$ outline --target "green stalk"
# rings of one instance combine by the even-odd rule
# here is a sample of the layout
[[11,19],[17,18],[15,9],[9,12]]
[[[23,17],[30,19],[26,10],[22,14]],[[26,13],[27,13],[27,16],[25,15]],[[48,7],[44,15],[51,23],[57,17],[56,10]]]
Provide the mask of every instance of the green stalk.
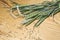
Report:
[[25,24],[27,26],[31,24],[31,23],[37,19],[38,15],[36,15],[36,17],[32,19],[32,20]]
[[48,16],[42,16],[39,20],[34,26],[35,27],[39,26]]

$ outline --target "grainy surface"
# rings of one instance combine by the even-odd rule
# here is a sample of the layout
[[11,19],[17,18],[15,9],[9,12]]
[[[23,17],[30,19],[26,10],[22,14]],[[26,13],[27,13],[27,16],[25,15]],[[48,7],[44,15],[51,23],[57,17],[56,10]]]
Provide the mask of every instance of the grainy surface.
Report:
[[[28,26],[26,27],[25,28],[22,24],[21,26],[21,21],[25,18],[19,17],[16,19],[15,19],[8,13],[10,12],[6,10],[8,9],[2,8],[2,5],[0,5],[0,40],[60,40],[60,13],[56,14],[55,17],[55,21],[57,22],[53,22],[53,21],[52,17],[47,18],[42,24],[38,27],[33,28],[33,26],[36,22],[37,20]],[[30,1],[26,0],[22,0],[22,1],[19,0],[22,5],[23,4],[32,4],[33,2],[33,4],[42,2],[42,0],[28,0]],[[17,2],[18,2],[18,1],[17,0]]]

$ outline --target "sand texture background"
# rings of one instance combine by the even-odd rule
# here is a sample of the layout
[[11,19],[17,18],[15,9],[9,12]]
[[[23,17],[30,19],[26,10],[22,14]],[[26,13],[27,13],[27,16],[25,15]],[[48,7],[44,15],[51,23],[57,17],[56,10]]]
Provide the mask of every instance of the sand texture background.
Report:
[[[56,22],[57,23],[53,22],[53,21],[52,17],[47,18],[39,27],[35,27],[35,29],[33,26],[36,22],[37,20],[33,22],[33,23],[26,27],[25,28],[22,24],[21,26],[21,22],[24,18],[23,17],[19,17],[15,19],[10,15],[9,11],[5,8],[2,7],[4,6],[0,3],[1,4],[0,7],[0,40],[60,40],[60,13],[57,13],[54,18]],[[21,4],[35,4],[43,2],[45,0],[14,0],[17,2]],[[10,2],[7,0],[8,4]],[[10,5],[11,5],[11,4],[10,3]]]

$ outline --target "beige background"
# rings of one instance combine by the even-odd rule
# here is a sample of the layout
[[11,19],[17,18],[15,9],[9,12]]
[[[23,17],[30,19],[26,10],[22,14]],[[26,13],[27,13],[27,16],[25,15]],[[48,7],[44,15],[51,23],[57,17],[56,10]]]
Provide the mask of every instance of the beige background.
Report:
[[[2,4],[0,5],[0,40],[60,40],[60,13],[56,14],[54,18],[56,22],[53,22],[53,20],[52,17],[47,18],[39,27],[35,27],[34,29],[33,26],[36,23],[37,20],[31,24],[29,26],[25,27],[23,25],[21,25],[21,21],[24,19],[23,17],[19,17],[17,19],[15,19],[10,15],[9,11],[6,8],[3,8],[3,5]],[[20,3],[20,4],[35,4],[35,3],[41,3],[42,2],[42,0],[16,0],[16,2]],[[7,1],[8,3],[9,1]],[[44,0],[43,1],[44,1]],[[10,5],[11,5],[11,4]]]

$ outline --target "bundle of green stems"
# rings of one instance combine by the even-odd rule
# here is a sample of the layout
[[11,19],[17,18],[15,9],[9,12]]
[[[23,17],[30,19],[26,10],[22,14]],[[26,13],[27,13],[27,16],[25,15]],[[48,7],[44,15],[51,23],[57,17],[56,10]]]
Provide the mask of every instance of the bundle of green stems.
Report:
[[44,1],[43,3],[39,4],[26,5],[23,5],[17,4],[12,7],[11,8],[12,12],[15,12],[13,11],[18,10],[18,12],[20,16],[24,16],[25,19],[22,23],[22,24],[27,26],[31,24],[33,21],[38,20],[34,26],[37,27],[47,18],[50,16],[54,17],[54,15],[58,13],[59,11],[60,13],[60,1],[58,0],[54,1]]

